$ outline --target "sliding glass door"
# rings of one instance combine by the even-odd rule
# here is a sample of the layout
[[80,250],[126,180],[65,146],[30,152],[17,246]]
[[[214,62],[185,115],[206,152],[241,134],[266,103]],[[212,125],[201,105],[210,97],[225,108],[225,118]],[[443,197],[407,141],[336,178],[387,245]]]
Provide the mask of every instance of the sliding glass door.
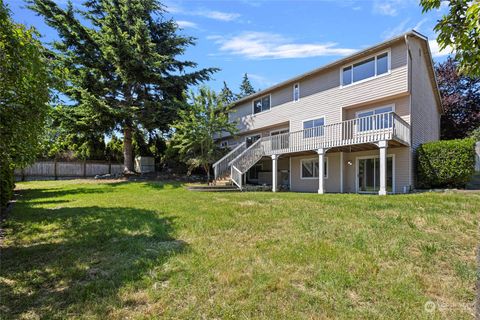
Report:
[[[358,169],[357,184],[357,188],[358,192],[368,193],[371,192],[378,192],[380,184],[380,161],[379,157],[372,157],[370,158],[359,158],[357,161]],[[393,192],[393,157],[388,155],[387,160],[387,192]]]

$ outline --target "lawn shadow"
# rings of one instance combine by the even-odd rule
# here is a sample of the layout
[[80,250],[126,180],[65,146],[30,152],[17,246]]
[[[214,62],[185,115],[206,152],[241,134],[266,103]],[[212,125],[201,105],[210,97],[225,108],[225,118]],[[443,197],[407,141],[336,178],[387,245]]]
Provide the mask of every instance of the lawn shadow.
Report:
[[[162,266],[169,258],[187,249],[188,245],[172,236],[174,217],[167,217],[156,211],[131,208],[110,208],[96,207],[56,208],[50,209],[34,207],[37,203],[20,203],[6,225],[10,233],[20,233],[22,239],[36,239],[25,243],[15,243],[3,246],[0,285],[0,319],[18,318],[33,314],[41,318],[62,318],[66,315],[79,317],[95,305],[101,306],[94,313],[108,316],[109,306],[125,304],[118,291],[123,287],[147,277],[147,282],[167,281],[171,274],[160,272],[161,279],[148,279],[151,270],[161,270]],[[33,228],[28,224],[49,226],[48,231]],[[49,232],[44,236],[35,232]]]

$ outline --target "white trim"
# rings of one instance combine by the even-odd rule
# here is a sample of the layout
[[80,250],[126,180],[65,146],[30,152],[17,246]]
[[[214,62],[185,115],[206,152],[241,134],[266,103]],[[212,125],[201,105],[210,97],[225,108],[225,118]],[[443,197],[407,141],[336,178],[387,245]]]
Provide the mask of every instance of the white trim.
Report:
[[[300,82],[297,82],[293,84],[292,100],[294,103],[299,101],[300,99]],[[298,100],[295,100],[295,86],[298,86]]]
[[[348,64],[341,66],[339,71],[340,73],[340,88],[344,88],[349,87],[353,85],[361,83],[382,77],[391,74],[391,48],[387,49],[379,52],[356,60]],[[373,57],[374,60],[375,75],[355,82],[353,80],[353,66],[361,62],[371,59]],[[377,75],[377,57],[383,54],[388,52],[387,59],[388,63],[388,68],[387,72],[379,75]],[[351,66],[352,82],[349,84],[343,86],[343,70]]]
[[[317,180],[320,178],[318,177],[303,177],[303,169],[302,171],[303,162],[306,161],[316,160],[317,161],[319,160],[318,156],[316,157],[310,158],[306,158],[300,159],[300,180]],[[327,167],[325,171],[325,174],[324,179],[328,179],[328,175],[329,167],[328,158],[329,157],[325,156],[325,162]]]
[[[272,108],[272,102],[271,95],[272,95],[271,93],[253,99],[252,102],[252,115],[257,115],[271,110]],[[261,100],[268,96],[270,101],[270,105],[268,110],[263,110],[257,113],[254,112],[255,108],[255,104],[254,106],[255,101]],[[263,109],[263,106],[262,107]]]
[[[375,159],[380,157],[379,154],[377,155],[357,156],[355,159],[355,167],[356,165],[355,172],[356,172],[355,187],[356,193],[367,194],[378,194],[378,191],[368,192],[370,191],[359,191],[359,160],[364,159]],[[392,192],[388,192],[391,193],[396,193],[395,182],[396,184],[396,173],[395,158],[395,154],[387,154],[387,159],[392,157]]]

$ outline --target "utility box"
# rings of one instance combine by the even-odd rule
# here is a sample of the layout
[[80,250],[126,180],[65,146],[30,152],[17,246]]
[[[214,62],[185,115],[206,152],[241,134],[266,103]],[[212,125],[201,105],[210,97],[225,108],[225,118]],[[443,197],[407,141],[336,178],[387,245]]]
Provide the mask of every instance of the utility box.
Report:
[[152,157],[139,156],[135,158],[135,171],[142,174],[145,173],[154,172],[155,170],[155,161],[153,157]]

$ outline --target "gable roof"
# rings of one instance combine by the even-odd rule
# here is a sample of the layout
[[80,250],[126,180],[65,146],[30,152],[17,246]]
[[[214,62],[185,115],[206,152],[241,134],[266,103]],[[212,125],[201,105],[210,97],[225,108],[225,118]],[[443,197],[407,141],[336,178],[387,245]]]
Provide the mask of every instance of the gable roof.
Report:
[[414,30],[412,30],[405,33],[355,53],[351,55],[335,61],[292,78],[274,85],[250,95],[242,98],[234,102],[234,107],[240,104],[266,94],[274,90],[288,85],[292,85],[302,79],[319,73],[333,67],[345,64],[349,61],[355,60],[371,52],[375,51],[399,41],[405,39],[409,36],[417,37],[425,42],[428,51],[429,59],[426,59],[428,66],[430,78],[433,84],[438,105],[439,105],[441,110],[443,110],[441,102],[441,99],[435,74],[434,65],[427,37]]

